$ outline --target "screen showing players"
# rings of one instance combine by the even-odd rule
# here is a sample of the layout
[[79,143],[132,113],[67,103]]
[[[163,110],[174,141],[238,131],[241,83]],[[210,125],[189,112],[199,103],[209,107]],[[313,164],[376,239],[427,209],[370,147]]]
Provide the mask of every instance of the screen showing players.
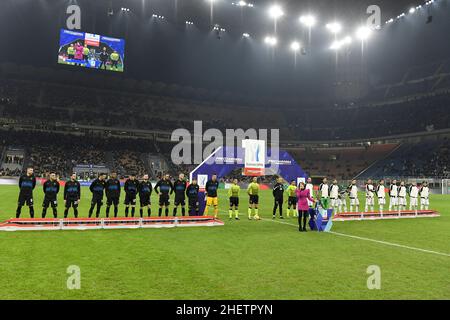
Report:
[[121,39],[77,31],[73,31],[61,29],[60,34],[60,43],[58,57],[58,63],[86,68],[99,69],[120,72],[124,71],[125,40]]

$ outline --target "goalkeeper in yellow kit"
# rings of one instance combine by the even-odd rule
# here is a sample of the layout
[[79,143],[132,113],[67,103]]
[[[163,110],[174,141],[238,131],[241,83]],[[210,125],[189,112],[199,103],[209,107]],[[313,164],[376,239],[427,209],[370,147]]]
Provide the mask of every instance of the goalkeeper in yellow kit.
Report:
[[286,190],[286,192],[288,195],[288,204],[286,213],[287,217],[290,217],[291,209],[294,217],[298,215],[297,209],[296,211],[297,203],[297,197],[296,193],[297,189],[295,180],[292,180],[291,183]]
[[238,180],[234,178],[233,182],[228,191],[229,200],[230,204],[229,213],[229,219],[231,220],[233,217],[233,213],[234,211],[235,218],[236,220],[240,220],[239,218],[239,214],[238,210],[239,202],[240,186],[238,184]]
[[259,193],[260,187],[258,183],[257,182],[257,177],[254,177],[248,187],[247,192],[249,196],[249,200],[248,219],[251,220],[252,218],[253,211],[254,209],[254,214],[253,218],[256,220],[260,220],[259,214],[258,213]]

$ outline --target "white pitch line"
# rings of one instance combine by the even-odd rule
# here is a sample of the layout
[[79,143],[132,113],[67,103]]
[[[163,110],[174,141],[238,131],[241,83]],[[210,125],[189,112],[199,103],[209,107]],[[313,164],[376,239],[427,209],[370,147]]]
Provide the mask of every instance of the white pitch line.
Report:
[[[403,245],[395,243],[389,242],[373,239],[362,237],[330,231],[326,233],[328,233],[333,234],[339,236],[351,238],[366,241],[373,242],[385,245],[407,249],[421,252],[443,256],[450,257],[450,254],[446,253],[419,248]],[[261,219],[264,221],[268,221],[277,223],[282,224],[298,227],[298,225],[290,223],[267,219]]]

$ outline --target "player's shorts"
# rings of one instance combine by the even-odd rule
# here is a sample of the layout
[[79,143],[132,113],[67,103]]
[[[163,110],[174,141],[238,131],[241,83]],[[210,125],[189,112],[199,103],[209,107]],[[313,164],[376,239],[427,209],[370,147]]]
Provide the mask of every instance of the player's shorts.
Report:
[[398,197],[398,205],[405,206],[407,205],[406,197]]
[[119,204],[119,198],[117,197],[110,197],[108,198],[107,199],[107,206],[112,206],[110,205],[118,206]]
[[57,206],[57,199],[55,198],[50,198],[44,197],[43,204],[41,205],[45,208],[47,208],[51,206],[52,208],[56,208]]
[[418,201],[417,197],[410,197],[410,206],[416,206],[418,205]]
[[331,207],[334,207],[339,205],[339,199],[335,198],[330,198],[330,203]]
[[386,200],[385,197],[378,197],[378,204],[380,205],[384,205],[386,204]]
[[359,206],[359,199],[357,198],[350,198],[350,205],[353,206]]
[[230,207],[234,207],[232,206],[238,207],[239,205],[239,197],[230,197],[229,199],[230,205]]
[[199,206],[198,197],[194,197],[196,198],[188,198],[188,204],[189,208],[194,209],[195,209]]
[[147,195],[143,195],[141,196],[140,194],[140,206],[143,207],[151,205],[151,198],[149,194]]
[[102,206],[103,204],[102,198],[97,196],[93,196],[92,200],[91,201],[91,205],[93,205]]
[[67,208],[74,207],[72,208],[77,208],[78,206],[78,200],[76,199],[66,199],[65,206]]
[[218,206],[218,198],[216,197],[207,197],[206,204],[206,206]]
[[374,198],[372,197],[366,197],[366,205],[369,206],[374,206]]
[[111,61],[112,67],[117,67],[118,65],[118,61]]
[[73,58],[74,60],[74,54],[69,54],[68,57],[68,59],[72,60]]
[[249,198],[249,204],[257,204],[255,205],[259,204],[259,196],[257,195],[250,195]]
[[283,197],[274,197],[274,203],[277,204],[282,205],[283,201]]
[[159,206],[169,206],[170,204],[170,200],[169,195],[160,195],[159,200]]
[[392,196],[391,198],[390,196],[390,205],[393,206],[397,206],[398,204],[398,198],[396,196]]
[[128,206],[129,205],[136,205],[136,195],[130,194],[126,194],[124,204]]
[[176,206],[182,205],[180,206],[185,206],[185,197],[183,196],[184,197],[179,196],[175,196],[174,203],[175,207]]
[[28,206],[33,206],[33,199],[32,195],[19,195],[18,201],[18,205],[21,206],[25,205],[26,204]]
[[289,196],[288,199],[288,206],[292,206],[296,207],[297,203],[298,202],[297,197],[295,197]]
[[421,198],[421,205],[425,206],[429,206],[429,199],[427,198]]

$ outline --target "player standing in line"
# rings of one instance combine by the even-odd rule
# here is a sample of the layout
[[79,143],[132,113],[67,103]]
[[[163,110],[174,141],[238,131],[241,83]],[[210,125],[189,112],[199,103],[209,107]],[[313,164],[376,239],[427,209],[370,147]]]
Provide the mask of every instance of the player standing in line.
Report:
[[185,194],[187,186],[187,181],[186,183],[185,177],[183,173],[180,173],[178,178],[174,183],[172,193],[174,192],[175,194],[173,213],[174,218],[175,217],[177,213],[177,207],[181,205],[182,216],[185,216]]
[[65,205],[64,218],[67,218],[70,207],[73,207],[74,213],[74,217],[78,219],[78,206],[80,201],[81,193],[81,188],[80,184],[76,179],[76,173],[72,173],[70,180],[66,182],[64,189],[64,199]]
[[336,179],[334,179],[332,184],[330,188],[330,203],[331,207],[334,211],[335,214],[339,213],[339,187],[338,183]]
[[252,182],[248,185],[247,192],[249,196],[249,204],[248,215],[248,219],[251,220],[252,218],[253,210],[254,212],[253,218],[256,220],[260,220],[258,209],[259,201],[259,193],[260,187],[258,183],[257,177],[252,177]]
[[36,179],[33,174],[34,172],[33,168],[27,168],[26,174],[21,176],[19,180],[19,188],[20,190],[18,200],[18,206],[16,212],[16,218],[20,218],[22,207],[26,204],[29,208],[30,218],[34,218],[33,194],[33,191],[36,185]]
[[428,184],[425,180],[422,184],[422,185],[419,192],[421,200],[420,203],[420,210],[428,210],[429,208],[429,189]]
[[377,200],[378,198],[379,212],[383,214],[384,206],[386,203],[385,194],[385,190],[384,181],[385,180],[381,179],[378,184],[376,190]]
[[131,208],[131,217],[134,217],[135,215],[136,202],[136,198],[138,191],[138,187],[139,183],[136,179],[135,175],[131,174],[129,178],[125,181],[124,187],[125,195],[125,202],[124,200],[125,208],[125,217],[128,217],[129,211],[130,206]]
[[276,213],[277,207],[279,210],[279,215],[280,219],[283,219],[282,211],[283,209],[283,201],[284,189],[283,180],[280,176],[278,179],[277,177],[277,183],[274,185],[273,190],[274,203],[273,212],[273,219],[277,218],[276,217]]
[[100,62],[99,69],[102,69],[102,66],[105,71],[107,69],[106,64],[108,60],[109,56],[107,52],[106,47],[103,47],[102,51],[99,54]]
[[419,189],[417,186],[417,182],[413,182],[409,188],[410,203],[409,208],[410,210],[414,210],[417,215],[418,206],[418,203]]
[[329,187],[327,182],[327,178],[323,178],[323,180],[318,189],[318,199],[320,199],[321,205],[323,209],[328,209],[329,205]]
[[211,206],[213,206],[214,210],[214,215],[216,219],[218,215],[218,200],[217,191],[219,187],[219,183],[217,180],[217,175],[213,174],[211,178],[211,180],[207,181],[206,186],[205,184],[206,202],[206,206],[204,212],[204,216],[208,215],[210,205]]
[[396,210],[398,206],[398,191],[399,187],[397,185],[397,180],[394,179],[391,183],[390,186],[389,197],[390,195],[389,204],[389,211],[393,210],[392,209]]
[[109,218],[110,209],[111,205],[114,205],[114,217],[117,217],[118,211],[118,207],[120,198],[121,188],[120,182],[117,178],[117,173],[113,171],[111,174],[110,178],[106,181],[106,186],[105,190],[107,202],[106,205],[106,217]]
[[92,194],[91,206],[89,210],[89,218],[91,218],[93,213],[94,208],[97,206],[96,211],[96,217],[98,218],[100,215],[101,206],[103,205],[103,202],[102,202],[104,194],[104,190],[106,186],[105,180],[106,178],[106,174],[104,173],[100,173],[98,178],[94,180],[91,184],[89,188]]
[[347,189],[342,187],[340,190],[338,197],[338,204],[339,212],[347,212],[347,204],[346,200],[348,191]]
[[170,193],[171,193],[173,189],[173,185],[171,181],[170,180],[170,175],[166,173],[161,180],[159,180],[155,186],[154,190],[159,197],[159,207],[158,216],[161,217],[162,213],[162,209],[165,208],[165,216],[168,217],[170,201]]
[[374,195],[375,189],[372,183],[372,179],[368,179],[366,187],[366,195],[365,208],[365,212],[369,212],[369,209],[372,213],[374,210]]
[[[356,180],[352,180],[351,184],[349,185],[347,189],[348,189],[350,202],[350,212],[359,212],[359,204],[358,191],[357,182]],[[355,211],[353,211],[353,206],[355,207]]]
[[188,205],[189,215],[192,216],[192,215],[199,216],[199,203],[198,199],[199,187],[197,183],[197,179],[193,178],[192,183],[188,186],[186,190],[186,194],[188,198]]
[[57,218],[57,193],[58,195],[60,189],[60,185],[56,177],[56,173],[52,172],[51,171],[49,178],[43,185],[43,190],[45,197],[44,195],[43,205],[42,218],[46,217],[47,210],[50,205],[52,207],[53,215],[54,218]]
[[[75,55],[75,48],[73,42],[67,49],[68,60],[73,60]],[[73,62],[69,63],[72,64],[72,63]]]
[[[309,190],[310,196],[310,197],[314,199],[314,187],[312,183],[312,179],[309,177],[307,180],[306,186],[305,188]],[[308,204],[311,209],[314,205],[314,202],[308,199]]]
[[116,71],[118,68],[118,64],[120,56],[117,52],[118,51],[114,51],[110,56],[112,66],[111,64],[111,70],[115,69]]
[[83,48],[83,60],[85,61],[86,65],[87,68],[89,66],[88,62],[89,56],[90,51],[86,43]]
[[140,216],[142,219],[143,215],[143,208],[147,206],[147,216],[150,217],[151,215],[151,195],[153,188],[151,183],[149,180],[149,176],[150,175],[146,174],[143,176],[143,180],[139,183],[138,188],[139,197],[140,201]]
[[286,190],[288,197],[287,201],[288,203],[286,214],[286,215],[289,219],[291,211],[293,212],[293,216],[297,216],[298,214],[297,209],[296,211],[297,206],[297,202],[296,191],[297,189],[295,180],[292,180],[290,184]]
[[400,186],[398,189],[398,211],[405,210],[407,205],[406,194],[407,196],[407,189],[404,181],[401,181]]
[[233,217],[233,213],[234,211],[235,219],[239,221],[239,210],[238,212],[239,203],[240,187],[238,184],[238,180],[234,178],[233,182],[228,191],[229,201],[230,205],[229,212],[229,219],[231,220]]

